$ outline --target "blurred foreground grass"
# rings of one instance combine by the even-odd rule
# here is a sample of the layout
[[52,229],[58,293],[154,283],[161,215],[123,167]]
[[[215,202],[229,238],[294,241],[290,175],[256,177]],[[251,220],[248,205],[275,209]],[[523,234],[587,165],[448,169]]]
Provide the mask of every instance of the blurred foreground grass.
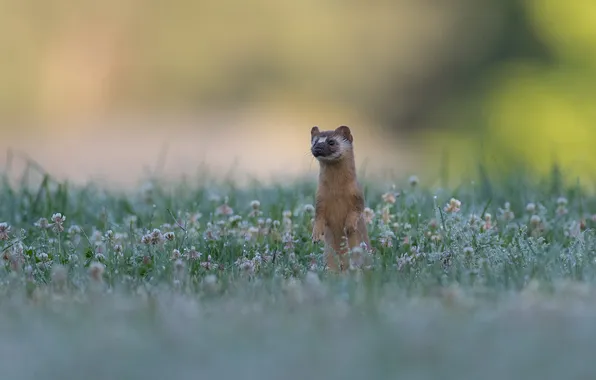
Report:
[[309,179],[266,187],[257,183],[238,189],[234,183],[217,181],[206,175],[190,182],[166,183],[151,178],[135,192],[107,191],[95,185],[77,188],[45,176],[34,186],[25,180],[16,188],[5,181],[0,194],[0,246],[3,263],[0,273],[0,320],[3,379],[122,378],[131,379],[204,377],[264,379],[332,378],[336,379],[386,378],[397,375],[410,379],[461,378],[509,379],[588,378],[596,372],[590,365],[596,334],[592,321],[596,311],[596,234],[596,197],[577,186],[569,186],[557,169],[549,177],[535,178],[522,172],[503,178],[480,176],[480,180],[449,189],[429,186],[415,177],[396,181],[394,188],[364,181],[368,208],[366,212],[375,253],[371,258],[354,252],[351,273],[339,277],[323,271],[320,246],[310,243],[310,225],[315,184]]

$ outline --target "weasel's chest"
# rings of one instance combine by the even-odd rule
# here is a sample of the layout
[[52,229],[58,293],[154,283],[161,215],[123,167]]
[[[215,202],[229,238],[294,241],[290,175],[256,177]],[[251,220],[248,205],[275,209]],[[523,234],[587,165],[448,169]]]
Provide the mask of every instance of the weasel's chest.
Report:
[[327,194],[329,195],[324,197],[323,201],[325,205],[325,218],[329,224],[342,224],[345,220],[348,214],[353,208],[350,198],[348,194]]

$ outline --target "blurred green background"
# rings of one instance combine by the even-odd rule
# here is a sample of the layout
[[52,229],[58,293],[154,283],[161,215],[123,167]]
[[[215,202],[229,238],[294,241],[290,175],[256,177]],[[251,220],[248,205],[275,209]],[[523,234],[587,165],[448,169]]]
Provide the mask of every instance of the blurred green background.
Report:
[[537,173],[549,171],[555,159],[572,174],[591,177],[596,155],[589,152],[596,141],[596,3],[592,0],[557,1],[553,0],[371,0],[232,1],[174,0],[67,1],[0,0],[0,81],[1,149],[19,149],[57,174],[81,179],[96,175],[123,181],[162,154],[171,157],[165,172],[191,172],[200,160],[224,168],[241,159],[240,170],[260,169],[260,174],[314,169],[308,155],[308,132],[313,124],[328,130],[344,123],[351,126],[360,145],[356,158],[394,174],[427,171],[430,177],[445,169],[455,176],[482,162],[499,171],[522,161]]

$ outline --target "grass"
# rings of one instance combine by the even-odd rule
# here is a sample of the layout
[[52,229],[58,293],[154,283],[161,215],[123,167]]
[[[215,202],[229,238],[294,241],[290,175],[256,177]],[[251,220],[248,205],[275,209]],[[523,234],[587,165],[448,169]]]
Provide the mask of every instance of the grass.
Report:
[[557,169],[548,178],[536,178],[520,172],[496,179],[485,174],[454,189],[436,188],[414,178],[397,181],[394,187],[365,182],[370,235],[376,253],[370,257],[353,254],[353,268],[343,276],[325,272],[321,246],[310,241],[314,181],[302,180],[292,184],[237,186],[232,182],[218,182],[207,176],[169,185],[153,178],[134,192],[109,191],[96,184],[80,187],[56,182],[47,174],[34,186],[25,180],[16,185],[4,179],[0,194],[0,246],[0,328],[2,332],[0,370],[4,379],[120,378],[124,379],[195,378],[301,379],[306,378],[360,379],[364,377],[421,379],[454,378],[512,379],[587,378],[596,372],[590,364],[596,336],[593,318],[596,314],[596,217],[596,197],[576,185],[569,185]]

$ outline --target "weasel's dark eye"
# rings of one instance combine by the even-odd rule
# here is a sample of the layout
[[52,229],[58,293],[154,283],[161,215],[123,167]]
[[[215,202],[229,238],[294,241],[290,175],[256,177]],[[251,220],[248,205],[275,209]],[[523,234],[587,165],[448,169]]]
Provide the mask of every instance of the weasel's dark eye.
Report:
[[328,140],[328,145],[333,146],[337,143],[336,142],[335,140]]

